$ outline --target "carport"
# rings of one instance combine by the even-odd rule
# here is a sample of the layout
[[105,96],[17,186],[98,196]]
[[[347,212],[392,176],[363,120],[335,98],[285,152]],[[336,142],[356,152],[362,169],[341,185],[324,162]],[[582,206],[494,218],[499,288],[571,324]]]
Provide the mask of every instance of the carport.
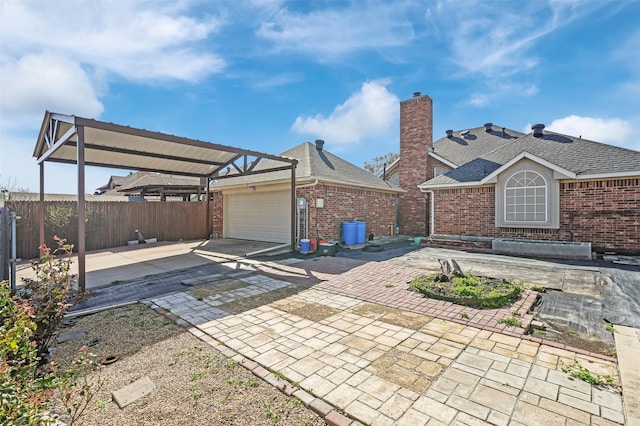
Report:
[[[296,159],[279,156],[212,143],[69,115],[46,111],[33,154],[39,166],[40,184],[39,236],[41,246],[45,241],[44,221],[45,217],[44,203],[45,161],[77,165],[78,225],[78,287],[84,292],[86,271],[85,262],[85,165],[93,166],[167,173],[201,178],[206,187],[208,236],[211,231],[210,210],[210,182],[214,180],[286,170],[291,172],[290,216],[291,220],[291,249],[295,247],[295,179]],[[277,161],[275,167],[256,169],[257,164],[266,159]],[[228,170],[235,171],[229,175]]]

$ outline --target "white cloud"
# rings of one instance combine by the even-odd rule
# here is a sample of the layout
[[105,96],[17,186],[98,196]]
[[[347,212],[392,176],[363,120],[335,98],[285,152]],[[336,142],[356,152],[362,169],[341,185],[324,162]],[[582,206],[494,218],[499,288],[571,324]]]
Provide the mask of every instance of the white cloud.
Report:
[[[575,115],[571,115],[566,117],[554,120],[550,124],[547,129],[552,131],[582,138],[595,141],[633,148],[631,145],[638,142],[634,140],[629,140],[633,132],[632,126],[628,121],[618,118],[605,118],[583,117]],[[529,128],[528,132],[532,131]]]
[[530,97],[538,93],[538,89],[536,85],[531,85],[525,86],[518,84],[503,81],[496,83],[487,81],[488,90],[483,93],[478,92],[472,93],[464,103],[468,104],[475,107],[484,107],[503,98],[509,96]]
[[[52,54],[66,57],[98,69],[116,73],[128,79],[148,79],[163,78],[196,81],[207,75],[218,72],[225,66],[224,60],[212,53],[196,51],[193,46],[219,29],[222,24],[219,18],[209,17],[198,19],[187,16],[176,4],[165,2],[142,3],[125,1],[109,2],[2,2],[2,24],[0,32],[5,49],[15,57],[19,57],[25,52],[37,52],[46,51]],[[57,16],[61,20],[51,20]]]
[[295,51],[317,56],[319,60],[333,60],[358,50],[401,46],[410,43],[414,37],[412,24],[405,15],[404,3],[358,3],[340,10],[336,9],[316,10],[306,14],[292,12],[283,8],[267,22],[263,23],[257,31],[257,35],[274,43],[275,51]]
[[[17,189],[25,189],[31,192],[39,192],[39,167],[36,160],[32,155],[37,136],[36,130],[32,137],[22,137],[6,134],[0,131],[0,139],[2,143],[0,147],[0,184]],[[45,171],[45,193],[75,194],[77,189],[77,170],[75,165],[47,162],[44,167]],[[99,187],[106,183],[111,175],[125,175],[128,171],[87,166],[85,172],[85,188],[87,193],[91,194]]]
[[77,62],[61,57],[48,54],[23,55],[19,60],[5,57],[0,60],[0,73],[2,77],[2,95],[0,101],[0,112],[6,119],[3,125],[10,127],[24,125],[27,120],[37,123],[42,117],[46,109],[62,113],[71,113],[83,116],[94,117],[99,116],[103,110],[103,105],[99,100],[89,77]]
[[534,48],[538,42],[546,36],[603,6],[600,2],[573,2],[541,1],[518,3],[517,7],[509,8],[502,2],[489,2],[481,0],[467,1],[463,4],[458,0],[444,0],[428,10],[427,16],[435,27],[434,31],[440,37],[444,37],[451,49],[450,60],[462,74],[479,74],[491,78],[503,78],[535,68],[541,62]]
[[388,134],[396,130],[394,126],[399,115],[399,98],[388,91],[386,87],[390,82],[386,80],[364,82],[361,89],[343,103],[337,106],[329,116],[317,115],[313,117],[297,117],[292,127],[293,131],[303,134],[311,134],[336,144],[353,144],[367,137],[376,137]]

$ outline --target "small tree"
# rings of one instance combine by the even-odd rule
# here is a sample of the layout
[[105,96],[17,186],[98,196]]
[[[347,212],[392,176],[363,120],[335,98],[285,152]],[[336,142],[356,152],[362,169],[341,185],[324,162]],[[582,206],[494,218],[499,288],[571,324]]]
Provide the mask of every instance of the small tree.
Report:
[[390,165],[393,162],[399,157],[399,153],[388,153],[387,155],[375,157],[369,161],[365,161],[364,165],[364,169],[376,175],[382,172],[384,168],[384,164]]

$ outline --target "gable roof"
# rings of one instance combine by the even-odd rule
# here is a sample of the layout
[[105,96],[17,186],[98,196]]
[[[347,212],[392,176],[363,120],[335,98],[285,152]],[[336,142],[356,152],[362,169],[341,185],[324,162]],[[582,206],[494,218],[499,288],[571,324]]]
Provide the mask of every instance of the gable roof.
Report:
[[[368,171],[356,166],[325,150],[318,150],[315,145],[309,142],[305,142],[279,155],[299,160],[296,169],[296,184],[318,181],[340,185],[353,186],[376,190],[397,192],[402,191]],[[289,181],[291,177],[290,171],[280,171],[264,175],[242,176],[221,180],[211,186],[212,190],[242,186],[275,183]],[[271,160],[264,160],[254,170],[258,171],[264,168],[269,168]]]
[[505,145],[487,152],[465,163],[459,167],[443,175],[433,178],[419,186],[425,188],[432,188],[442,186],[453,186],[463,184],[474,184],[489,183],[484,180],[504,166],[509,164],[520,156],[529,158],[541,164],[547,163],[555,169],[566,175],[580,179],[604,177],[640,176],[640,152],[571,136],[546,131],[540,136],[535,136],[531,133],[518,138]]

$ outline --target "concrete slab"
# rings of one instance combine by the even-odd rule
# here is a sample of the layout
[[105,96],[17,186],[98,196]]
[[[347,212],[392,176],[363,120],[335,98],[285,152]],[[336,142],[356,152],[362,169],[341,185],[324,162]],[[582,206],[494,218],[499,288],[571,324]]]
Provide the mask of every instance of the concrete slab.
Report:
[[148,376],[144,376],[144,377],[116,391],[112,392],[112,398],[121,409],[141,398],[151,393],[155,389],[155,385]]
[[626,417],[626,424],[636,426],[640,425],[640,364],[638,364],[638,354],[640,354],[640,329],[622,326],[615,326],[615,338],[617,354],[623,390],[623,395],[624,409]]
[[[244,255],[248,252],[275,246],[271,243],[237,240],[219,240],[200,240],[184,242],[161,242],[151,245],[142,245],[112,248],[88,253],[86,257],[86,289],[92,289],[112,285],[116,283],[193,267],[230,262],[238,260],[245,260]],[[17,276],[20,283],[23,278],[35,278],[35,273],[28,263],[23,263],[17,267]],[[78,273],[77,256],[72,257],[71,273]]]

